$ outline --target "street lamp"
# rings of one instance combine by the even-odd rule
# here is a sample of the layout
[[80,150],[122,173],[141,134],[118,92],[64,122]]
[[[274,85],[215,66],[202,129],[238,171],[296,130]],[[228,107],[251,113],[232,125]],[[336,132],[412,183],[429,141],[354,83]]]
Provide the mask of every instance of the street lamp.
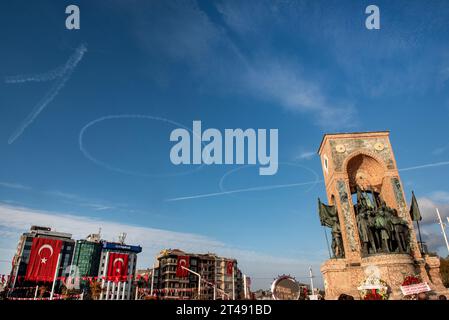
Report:
[[201,275],[198,273],[190,269],[183,266],[179,266],[183,269],[197,276],[198,276],[198,300],[200,300],[201,288]]

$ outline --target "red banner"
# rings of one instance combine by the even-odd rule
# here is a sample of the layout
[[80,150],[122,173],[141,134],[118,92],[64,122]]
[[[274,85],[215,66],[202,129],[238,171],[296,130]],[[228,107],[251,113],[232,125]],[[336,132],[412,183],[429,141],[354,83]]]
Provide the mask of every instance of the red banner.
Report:
[[179,277],[186,277],[188,276],[188,272],[187,270],[182,268],[182,267],[189,268],[189,256],[179,256],[178,259],[176,272],[176,276]]
[[226,267],[226,268],[227,275],[232,275],[233,273],[234,266],[234,262],[232,261],[228,261]]
[[110,254],[109,252],[109,258],[107,275],[108,279],[116,280],[117,281],[126,279],[128,274],[128,258],[129,258],[128,254],[111,252]]
[[52,282],[54,278],[59,255],[62,247],[62,240],[57,240],[45,238],[34,238],[31,249],[29,262],[27,268],[25,280],[34,281],[39,281]]

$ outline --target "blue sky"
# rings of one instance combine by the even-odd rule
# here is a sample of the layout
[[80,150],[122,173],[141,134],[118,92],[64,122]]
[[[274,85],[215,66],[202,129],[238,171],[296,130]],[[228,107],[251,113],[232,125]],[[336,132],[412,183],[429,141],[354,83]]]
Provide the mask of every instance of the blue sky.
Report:
[[[400,172],[409,202],[411,190],[416,192],[425,215],[424,234],[432,249],[446,255],[433,210],[437,204],[444,217],[449,215],[449,131],[447,124],[449,113],[449,7],[446,1],[375,1],[381,12],[381,30],[365,29],[365,9],[371,1],[227,1],[77,1],[1,2],[0,7],[0,79],[0,273],[7,273],[18,237],[32,223],[45,223],[80,238],[101,228],[106,238],[113,239],[121,230],[129,232],[128,240],[144,244],[140,267],[151,265],[155,253],[167,246],[236,256],[243,271],[253,277],[255,287],[266,288],[277,274],[289,273],[304,281],[310,264],[318,274],[320,263],[328,257],[326,244],[316,211],[316,197],[325,198],[320,161],[315,154],[324,132],[389,130],[399,168],[419,167]],[[164,118],[190,128],[193,120],[201,120],[204,128],[248,128],[279,129],[279,172],[273,176],[258,176],[258,167],[233,165],[176,167],[169,160],[170,132],[177,127],[155,118]],[[81,30],[65,30],[65,6],[78,4],[81,11]],[[7,142],[35,107],[53,92],[45,107],[12,143]],[[194,196],[257,187],[314,182],[318,183],[203,197]],[[104,165],[93,162],[80,149],[80,132],[87,126],[81,141],[85,151]],[[116,117],[89,124],[103,116],[142,115],[148,118]],[[64,67],[70,71],[62,85],[62,77],[50,78]],[[84,45],[87,50],[78,56],[76,50]],[[78,58],[79,62],[69,65],[69,57]],[[13,79],[34,80],[14,83]]]

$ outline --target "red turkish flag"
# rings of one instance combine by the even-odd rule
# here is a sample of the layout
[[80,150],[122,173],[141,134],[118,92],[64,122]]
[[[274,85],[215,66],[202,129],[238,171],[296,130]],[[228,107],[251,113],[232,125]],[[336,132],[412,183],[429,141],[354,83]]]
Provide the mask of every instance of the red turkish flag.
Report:
[[57,240],[45,238],[34,238],[32,244],[29,261],[25,278],[25,280],[34,281],[39,281],[52,282],[54,278],[59,255],[62,247],[62,240]]
[[109,258],[107,275],[108,279],[112,278],[117,281],[120,280],[125,280],[128,274],[128,260],[129,258],[128,254],[111,252],[110,254],[109,252]]
[[234,262],[232,261],[228,261],[226,267],[226,269],[227,275],[231,275],[233,274]]
[[179,277],[186,277],[188,276],[188,272],[187,270],[182,268],[182,267],[189,268],[189,256],[179,256],[178,259],[176,272],[176,276]]

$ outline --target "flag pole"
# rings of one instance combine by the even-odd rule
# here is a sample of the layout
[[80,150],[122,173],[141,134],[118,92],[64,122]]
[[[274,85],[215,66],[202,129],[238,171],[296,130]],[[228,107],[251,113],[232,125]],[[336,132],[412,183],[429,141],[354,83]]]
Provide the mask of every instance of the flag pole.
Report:
[[439,220],[439,223],[441,227],[443,235],[446,245],[446,246],[449,252],[449,245],[445,230],[445,226],[443,222],[442,221],[438,208],[436,208],[437,215]]
[[246,301],[247,295],[247,282],[246,275],[243,275],[244,287],[244,298]]
[[421,234],[419,221],[417,219],[416,223],[417,222],[418,231],[420,243],[421,248],[421,252],[424,253],[423,242],[422,243],[422,238]]
[[[415,218],[415,214],[414,212],[412,216],[412,220],[416,219],[418,230],[420,244],[421,248],[421,252],[424,253],[424,251],[422,239],[420,228],[419,220],[423,219],[422,218],[420,213],[418,204],[415,196],[414,191],[412,191],[412,202],[410,210],[410,214],[415,205],[416,205],[419,215],[419,218]],[[413,211],[415,211],[414,209]]]
[[153,296],[154,281],[155,265],[153,262],[153,266],[151,280],[150,295]]
[[327,234],[325,226],[323,226],[323,230],[325,235],[326,242],[329,255],[329,258],[332,259],[331,251],[330,248]]
[[34,298],[35,301],[37,299],[38,287],[40,286],[36,285],[35,293]]
[[13,279],[12,278],[13,282],[12,287],[9,291],[8,289],[8,296],[7,294],[8,298],[10,294],[11,294],[15,287],[17,278],[18,278],[19,271],[21,260],[22,262],[22,258],[23,248],[21,254],[21,255],[18,260],[17,267],[16,276],[12,275]]
[[232,296],[233,300],[235,300],[235,277],[234,268],[235,270],[234,266],[234,262],[233,261],[232,277],[232,291],[233,289]]
[[59,253],[58,256],[57,264],[56,267],[53,282],[50,296],[50,300],[53,300],[54,293],[56,281],[59,270],[61,255],[61,253]]

